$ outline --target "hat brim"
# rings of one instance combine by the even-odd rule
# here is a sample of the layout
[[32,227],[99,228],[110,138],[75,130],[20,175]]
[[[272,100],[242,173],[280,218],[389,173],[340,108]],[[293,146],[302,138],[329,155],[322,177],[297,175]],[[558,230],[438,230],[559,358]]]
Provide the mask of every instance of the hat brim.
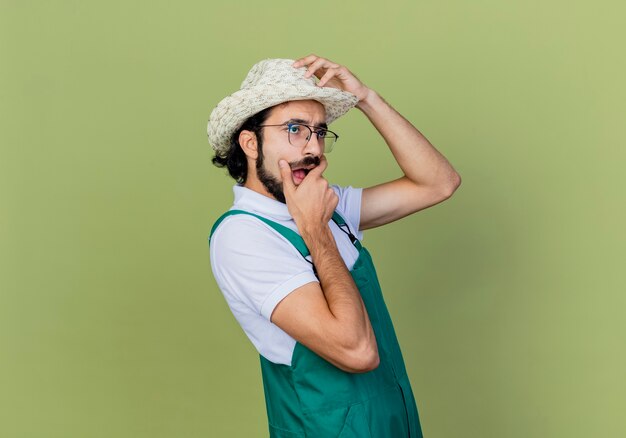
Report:
[[222,155],[226,153],[230,146],[230,136],[251,116],[262,110],[286,101],[303,100],[316,100],[324,105],[326,112],[326,121],[328,125],[346,113],[358,103],[358,98],[354,94],[331,87],[319,87],[315,86],[286,84],[284,85],[261,85],[239,90],[221,100],[211,113],[207,127],[207,132],[210,145],[217,153]]

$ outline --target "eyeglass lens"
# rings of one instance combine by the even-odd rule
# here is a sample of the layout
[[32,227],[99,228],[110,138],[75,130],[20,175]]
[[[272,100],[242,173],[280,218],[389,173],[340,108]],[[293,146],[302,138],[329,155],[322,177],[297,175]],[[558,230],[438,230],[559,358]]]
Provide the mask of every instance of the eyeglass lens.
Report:
[[[289,141],[293,146],[300,147],[304,147],[312,136],[314,131],[306,125],[296,124],[289,124],[287,127],[289,137]],[[332,149],[337,138],[336,135],[322,128],[320,128],[315,130],[315,135],[317,135],[318,139],[322,144],[324,148],[324,152],[330,152]]]

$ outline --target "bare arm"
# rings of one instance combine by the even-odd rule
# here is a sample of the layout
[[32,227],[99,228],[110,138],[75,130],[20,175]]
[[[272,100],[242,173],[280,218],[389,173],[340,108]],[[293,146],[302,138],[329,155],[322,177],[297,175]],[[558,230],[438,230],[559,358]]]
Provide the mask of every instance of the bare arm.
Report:
[[444,156],[434,148],[430,142],[407,120],[393,108],[380,96],[369,88],[366,97],[356,105],[369,119],[384,139],[404,174],[401,178],[364,189],[362,195],[360,230],[372,228],[391,222],[438,203],[450,197],[461,183],[460,176]]
[[313,259],[320,281],[309,283],[293,291],[276,306],[271,318],[273,322],[295,339],[342,370],[349,372],[365,372],[376,368],[379,363],[377,343],[369,318],[358,289],[339,252],[328,224],[338,200],[337,196],[320,175],[326,166],[325,157],[321,165],[309,173],[297,189],[293,185],[289,166],[281,167],[287,203]]
[[312,54],[294,61],[294,67],[307,66],[306,78],[314,75],[319,78],[318,86],[327,86],[349,92],[357,96],[359,101],[356,106],[366,115],[384,139],[404,174],[401,178],[364,189],[362,194],[360,230],[379,226],[399,219],[449,198],[461,183],[461,178],[451,165],[414,126],[394,109],[379,95],[360,81],[348,68],[316,55]]

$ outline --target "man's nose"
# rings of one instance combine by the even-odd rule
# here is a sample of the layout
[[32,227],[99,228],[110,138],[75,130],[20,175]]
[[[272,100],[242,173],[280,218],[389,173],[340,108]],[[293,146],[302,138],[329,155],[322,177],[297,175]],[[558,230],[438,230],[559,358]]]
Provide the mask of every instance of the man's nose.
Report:
[[317,134],[311,133],[308,141],[304,149],[305,154],[309,153],[315,156],[321,156],[324,151],[324,138],[318,138]]

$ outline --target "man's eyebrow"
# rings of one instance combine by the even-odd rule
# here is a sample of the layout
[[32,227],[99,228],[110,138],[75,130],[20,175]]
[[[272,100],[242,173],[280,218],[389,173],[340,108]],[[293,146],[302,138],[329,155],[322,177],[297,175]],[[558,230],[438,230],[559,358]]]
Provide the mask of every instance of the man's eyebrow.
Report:
[[[284,122],[282,123],[284,124],[288,124],[286,123],[292,122],[306,124],[308,125],[310,123],[306,120],[297,118],[292,118]],[[318,125],[311,125],[313,126],[321,128],[328,129],[328,125],[324,122],[323,122]]]

